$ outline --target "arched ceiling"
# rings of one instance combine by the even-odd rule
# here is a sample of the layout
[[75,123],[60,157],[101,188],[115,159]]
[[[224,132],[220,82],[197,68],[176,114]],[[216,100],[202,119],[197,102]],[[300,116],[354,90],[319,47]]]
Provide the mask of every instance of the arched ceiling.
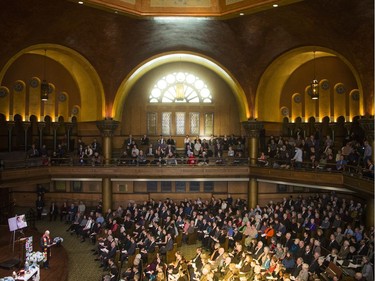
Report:
[[138,17],[196,17],[213,17],[223,19],[245,15],[292,4],[303,0],[176,0],[93,0],[68,0],[82,5],[86,5],[105,10],[118,14],[130,15]]

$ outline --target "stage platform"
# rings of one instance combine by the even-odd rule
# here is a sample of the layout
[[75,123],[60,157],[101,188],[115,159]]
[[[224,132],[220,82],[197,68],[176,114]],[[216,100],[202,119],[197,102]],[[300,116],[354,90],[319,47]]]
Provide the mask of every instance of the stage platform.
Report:
[[[21,260],[20,253],[20,249],[19,242],[15,242],[14,252],[12,252],[11,237],[12,234],[9,231],[8,226],[0,225],[0,264],[5,263],[3,268],[0,267],[0,278],[2,277],[11,276],[13,271],[19,269],[19,263],[15,262]],[[68,281],[68,256],[66,251],[62,245],[58,247],[52,247],[52,254],[50,262],[50,269],[41,269],[40,273],[41,281]],[[34,251],[40,251],[39,246],[40,238],[42,234],[35,229],[28,228],[24,231],[25,237],[33,236],[33,241]],[[18,234],[17,235],[16,240],[20,238]]]

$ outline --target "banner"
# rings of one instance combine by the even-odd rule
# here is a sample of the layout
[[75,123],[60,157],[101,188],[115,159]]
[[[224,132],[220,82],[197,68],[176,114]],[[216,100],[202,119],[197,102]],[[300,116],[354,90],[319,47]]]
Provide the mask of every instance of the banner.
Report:
[[31,235],[30,237],[26,237],[25,250],[26,256],[26,260],[27,260],[29,256],[33,251],[33,238]]

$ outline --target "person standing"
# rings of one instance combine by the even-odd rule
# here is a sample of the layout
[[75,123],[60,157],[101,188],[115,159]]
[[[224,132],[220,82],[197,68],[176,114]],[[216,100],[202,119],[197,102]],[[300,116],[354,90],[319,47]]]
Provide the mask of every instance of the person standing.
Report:
[[39,195],[37,200],[36,201],[37,218],[39,220],[41,220],[42,216],[42,214],[44,206],[44,202],[41,196]]
[[43,266],[45,269],[49,269],[49,262],[51,254],[51,250],[50,248],[53,244],[51,243],[50,232],[49,230],[46,230],[44,234],[41,238],[40,244],[44,257],[44,261]]

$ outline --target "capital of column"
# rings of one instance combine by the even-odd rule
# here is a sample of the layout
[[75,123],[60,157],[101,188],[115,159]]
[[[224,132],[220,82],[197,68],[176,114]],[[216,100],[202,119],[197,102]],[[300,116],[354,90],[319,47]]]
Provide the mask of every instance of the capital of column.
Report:
[[57,130],[60,126],[61,124],[58,122],[53,122],[51,123],[53,130]]
[[97,121],[96,124],[101,133],[103,137],[109,137],[113,136],[114,133],[118,126],[120,122],[110,119],[103,119],[105,120]]
[[15,126],[15,121],[8,121],[6,122],[8,130],[11,131]]
[[69,131],[76,125],[73,123],[69,122],[65,122],[64,124],[67,131]]
[[31,124],[32,123],[28,121],[24,121],[22,124],[24,130],[26,131],[30,128]]
[[320,131],[322,127],[322,123],[316,123],[315,122],[314,127],[317,131]]
[[333,129],[333,131],[338,127],[337,123],[330,123],[328,124],[332,131]]
[[258,138],[261,130],[264,128],[264,124],[261,122],[254,120],[250,120],[242,122],[242,125],[245,130],[247,136],[251,138]]
[[41,132],[46,126],[46,123],[44,122],[38,122],[37,126],[38,124],[38,128]]

